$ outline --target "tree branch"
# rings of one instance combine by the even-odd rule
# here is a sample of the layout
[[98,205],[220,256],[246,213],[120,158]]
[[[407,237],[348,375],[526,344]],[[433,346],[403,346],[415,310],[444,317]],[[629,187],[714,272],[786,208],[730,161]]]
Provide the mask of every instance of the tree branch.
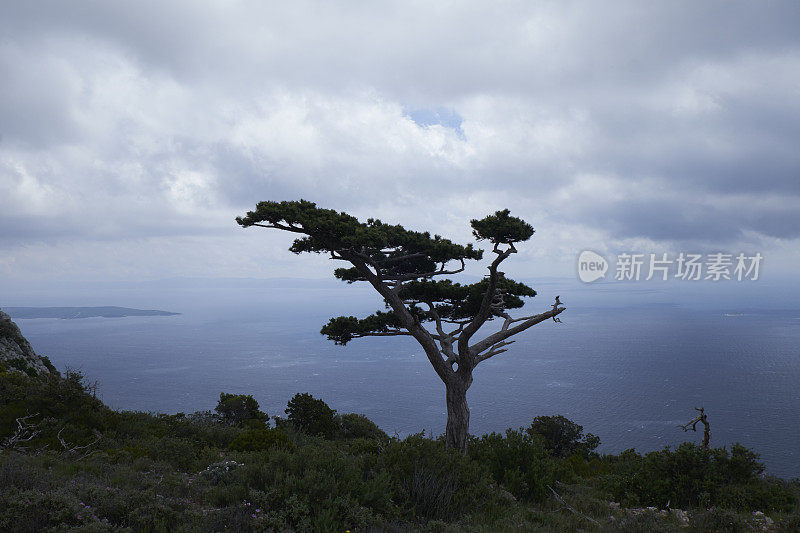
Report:
[[447,334],[443,329],[441,319],[432,302],[425,302],[429,308],[429,312],[434,318],[438,335],[434,337],[439,340],[442,352],[447,356],[446,362],[452,369],[452,364],[458,362],[458,358],[454,351],[453,352],[452,336]]
[[455,270],[448,271],[444,270],[444,263],[442,264],[442,268],[438,270],[425,273],[413,273],[393,276],[391,275],[387,275],[383,278],[389,280],[396,282],[409,281],[422,278],[427,278],[444,275],[451,275],[460,273],[465,270],[465,263],[463,259],[460,259],[461,267]]
[[[423,348],[437,375],[446,383],[453,371],[447,364],[440,351],[432,334],[423,327],[407,308],[396,292],[384,282],[380,276],[370,270],[362,258],[354,255],[348,259],[384,299],[390,306],[402,324]],[[345,258],[347,255],[342,254]]]
[[473,356],[481,353],[498,343],[529,328],[550,318],[554,318],[565,310],[565,307],[558,307],[554,305],[552,310],[540,314],[527,317],[518,325],[513,327],[509,327],[511,323],[517,320],[507,318],[502,328],[495,333],[476,343],[468,348]]
[[[488,286],[483,298],[478,312],[475,317],[471,320],[460,335],[458,342],[458,351],[462,359],[472,358],[475,352],[470,349],[469,342],[471,338],[489,318],[500,275],[497,270],[500,264],[516,250],[512,244],[504,251],[500,250],[496,243],[493,250],[498,255],[489,267],[490,274]],[[475,365],[470,361],[471,366]]]
[[709,445],[710,437],[710,425],[709,423],[703,407],[697,408],[695,406],[695,410],[699,411],[699,415],[685,424],[676,426],[683,429],[686,432],[690,430],[696,431],[696,425],[701,422],[704,426],[703,446],[707,449]]
[[507,351],[507,349],[500,349],[515,342],[514,340],[511,341],[503,341],[491,346],[488,351],[482,354],[476,354],[475,359],[475,365],[493,356]]
[[306,230],[302,228],[290,225],[287,225],[277,224],[278,223],[272,224],[254,223],[251,225],[255,226],[267,228],[279,229],[291,232],[298,233],[303,233],[307,234]]
[[404,335],[408,336],[413,335],[407,331],[387,331],[385,332],[380,332],[358,333],[352,333],[352,338],[360,338],[369,337],[376,336],[374,337],[383,336],[397,336]]
[[[63,454],[68,455],[74,454],[81,450],[85,450],[89,448],[95,444],[101,439],[103,435],[99,431],[95,430],[95,440],[86,445],[80,446],[72,446],[65,441],[61,436],[61,432],[62,432],[64,428],[58,431],[57,437],[60,443],[64,449]],[[78,458],[79,459],[83,459],[96,452],[92,451]]]
[[32,424],[28,422],[28,420],[39,415],[39,413],[35,413],[35,414],[17,418],[16,421],[18,427],[14,434],[7,438],[2,442],[2,446],[9,449],[19,449],[18,446],[21,443],[30,441],[42,432],[40,429],[35,429],[38,424]]

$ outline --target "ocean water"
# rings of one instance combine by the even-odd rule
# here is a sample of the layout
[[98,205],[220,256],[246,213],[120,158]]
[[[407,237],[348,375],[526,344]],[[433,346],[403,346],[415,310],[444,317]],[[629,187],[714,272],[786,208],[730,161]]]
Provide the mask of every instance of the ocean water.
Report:
[[[547,309],[556,293],[568,306],[561,323],[545,322],[520,335],[509,351],[479,365],[468,396],[473,434],[528,425],[534,416],[562,414],[602,438],[600,451],[615,452],[630,448],[644,452],[702,439],[702,433],[685,433],[676,426],[694,417],[696,405],[706,407],[715,447],[738,442],[759,451],[769,473],[784,477],[800,477],[800,311],[791,305],[796,299],[777,286],[771,291],[742,287],[693,287],[669,285],[581,285],[557,281],[536,284],[540,294],[528,305],[531,313]],[[444,388],[413,339],[402,337],[359,339],[341,348],[317,333],[330,316],[368,313],[382,306],[370,289],[322,284],[318,286],[251,286],[185,287],[131,287],[96,293],[33,293],[5,297],[4,305],[115,305],[182,312],[180,316],[66,320],[50,319],[18,320],[23,332],[39,353],[48,355],[58,368],[80,368],[89,380],[98,381],[100,397],[113,408],[173,413],[213,409],[221,391],[252,394],[268,414],[282,416],[288,399],[297,392],[311,392],[339,411],[364,413],[389,433],[402,436],[419,431],[440,435],[445,425]]]

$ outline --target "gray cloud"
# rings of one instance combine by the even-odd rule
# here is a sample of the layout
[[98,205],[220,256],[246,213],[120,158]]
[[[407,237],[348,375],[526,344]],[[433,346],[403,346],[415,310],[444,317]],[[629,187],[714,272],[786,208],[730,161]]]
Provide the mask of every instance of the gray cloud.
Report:
[[[792,249],[800,236],[800,92],[800,42],[796,30],[800,7],[795,1],[747,5],[722,2],[603,3],[565,2],[442,5],[397,3],[361,5],[239,2],[35,3],[18,1],[0,5],[0,76],[4,81],[0,113],[0,273],[13,276],[65,246],[80,257],[104,253],[97,243],[132,243],[146,256],[149,243],[173,238],[181,252],[191,256],[205,236],[223,248],[214,259],[243,253],[242,242],[225,244],[234,217],[263,199],[307,198],[332,207],[469,239],[467,220],[507,205],[552,235],[537,235],[539,245],[564,262],[591,237],[619,246],[736,247],[755,243]],[[175,262],[153,252],[154,265],[137,271],[175,276]],[[241,265],[258,264],[254,256],[221,266],[221,275],[253,275]]]

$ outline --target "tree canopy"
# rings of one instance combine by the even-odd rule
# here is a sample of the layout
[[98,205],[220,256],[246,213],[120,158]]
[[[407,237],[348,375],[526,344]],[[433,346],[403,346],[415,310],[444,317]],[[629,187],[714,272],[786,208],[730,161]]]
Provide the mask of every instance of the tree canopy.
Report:
[[[262,201],[244,217],[238,217],[237,222],[244,227],[255,226],[279,229],[304,235],[295,240],[289,250],[298,254],[305,252],[327,253],[331,258],[354,262],[356,266],[336,268],[333,275],[348,283],[370,280],[363,267],[369,267],[376,280],[387,284],[405,305],[408,311],[417,321],[465,324],[479,315],[483,301],[491,282],[488,278],[472,284],[461,284],[448,279],[434,278],[463,272],[466,260],[480,260],[484,251],[474,248],[472,244],[461,245],[437,235],[409,230],[400,225],[393,225],[371,218],[363,222],[348,214],[318,207],[312,201]],[[329,339],[343,345],[355,338],[408,333],[403,331],[403,324],[395,311],[378,311],[366,317],[342,316],[331,319],[321,330]],[[496,252],[500,245],[510,245],[512,254],[514,244],[528,239],[535,233],[531,225],[516,217],[507,209],[471,223],[475,237],[492,243]],[[536,296],[536,291],[524,284],[513,281],[499,272],[495,290],[500,296],[490,305],[488,319],[505,316],[505,310],[521,308],[524,304],[523,298]]]

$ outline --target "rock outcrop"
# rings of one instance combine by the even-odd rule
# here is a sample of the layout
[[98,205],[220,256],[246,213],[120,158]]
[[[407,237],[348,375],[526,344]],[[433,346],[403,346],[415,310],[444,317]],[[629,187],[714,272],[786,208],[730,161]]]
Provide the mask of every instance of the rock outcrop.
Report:
[[19,327],[13,322],[8,314],[0,310],[0,369],[22,372],[31,376],[39,376],[57,372],[48,359],[37,355],[30,344],[21,333]]

